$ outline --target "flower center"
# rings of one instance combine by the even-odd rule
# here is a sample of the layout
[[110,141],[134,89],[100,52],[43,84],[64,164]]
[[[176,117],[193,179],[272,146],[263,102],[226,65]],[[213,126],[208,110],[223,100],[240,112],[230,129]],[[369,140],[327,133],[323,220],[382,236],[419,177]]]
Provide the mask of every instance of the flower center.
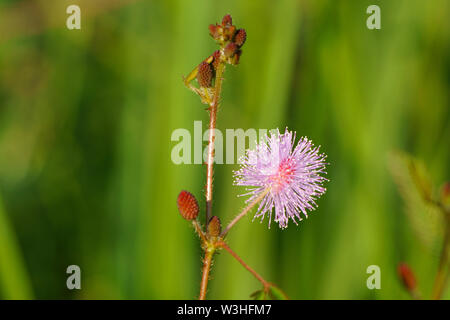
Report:
[[290,158],[289,158],[282,161],[279,165],[277,170],[274,174],[269,177],[269,180],[271,185],[271,189],[275,192],[279,192],[286,187],[292,182],[295,171],[294,161]]

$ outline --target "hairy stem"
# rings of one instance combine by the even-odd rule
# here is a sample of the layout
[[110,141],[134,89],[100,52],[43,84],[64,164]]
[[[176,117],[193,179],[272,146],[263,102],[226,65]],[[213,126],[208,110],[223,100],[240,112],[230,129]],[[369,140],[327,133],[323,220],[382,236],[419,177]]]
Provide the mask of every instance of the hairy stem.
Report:
[[210,249],[206,248],[205,251],[205,256],[203,261],[202,276],[200,287],[200,291],[199,300],[205,300],[206,298],[207,287],[209,279],[210,269],[211,271],[212,260],[214,253],[214,249]]
[[198,221],[197,220],[193,220],[192,222],[195,230],[201,239],[203,243],[206,243],[207,240],[204,233],[201,228],[201,227]]
[[242,212],[237,215],[227,226],[222,232],[220,236],[221,237],[223,238],[233,226],[251,210],[254,206],[260,202],[269,191],[271,189],[266,189],[246,207],[242,210]]
[[217,111],[219,103],[222,85],[223,78],[223,74],[225,67],[225,63],[219,63],[216,72],[214,95],[211,103],[209,109],[210,114],[208,148],[207,164],[206,183],[206,225],[207,225],[212,215],[213,182],[213,172],[214,158],[215,132],[217,115]]
[[450,216],[447,212],[446,219],[446,229],[439,265],[433,288],[432,299],[438,300],[441,299],[444,290],[447,282],[448,276],[448,270],[450,243]]
[[265,289],[269,288],[270,287],[270,283],[268,282],[253,269],[242,260],[225,242],[221,241],[217,243],[217,246],[221,247],[227,251],[229,253],[247,270],[259,281],[261,282]]

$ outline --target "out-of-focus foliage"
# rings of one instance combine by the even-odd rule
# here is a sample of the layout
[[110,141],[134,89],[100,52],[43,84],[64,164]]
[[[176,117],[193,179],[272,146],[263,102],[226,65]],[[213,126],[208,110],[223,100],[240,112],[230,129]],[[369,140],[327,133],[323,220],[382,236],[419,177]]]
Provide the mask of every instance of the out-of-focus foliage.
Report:
[[433,195],[433,187],[426,169],[423,163],[405,154],[397,153],[391,154],[390,162],[390,168],[405,205],[405,211],[409,219],[414,230],[425,245],[433,249],[439,250],[442,244],[445,224],[444,217],[438,206],[431,201],[437,198],[435,189]]
[[[207,128],[207,114],[195,95],[184,87],[181,79],[217,47],[208,34],[208,26],[230,12],[238,25],[246,29],[248,38],[238,68],[227,67],[217,128],[289,128],[321,145],[329,160],[327,192],[319,202],[319,208],[300,224],[283,231],[244,218],[229,234],[230,246],[264,277],[280,286],[291,299],[375,299],[408,298],[396,274],[397,263],[404,260],[413,268],[425,297],[430,293],[438,258],[421,244],[403,211],[404,205],[388,169],[388,156],[392,149],[403,150],[426,163],[433,186],[450,179],[450,116],[449,112],[450,40],[449,0],[350,1],[276,0],[241,1],[179,0],[76,0],[70,1],[0,0],[0,204],[0,298],[197,298],[200,275],[200,250],[191,226],[177,214],[176,197],[181,188],[194,193],[203,209],[204,165],[176,165],[171,162],[171,133],[178,128],[187,128],[193,134],[193,120],[201,120]],[[245,299],[261,285],[225,252],[215,260],[208,298]],[[243,191],[232,185],[232,171],[238,166],[223,164],[215,167],[214,213],[225,223],[243,206],[243,199],[235,196]],[[83,29],[69,31],[65,26],[67,4],[81,4]],[[82,269],[82,290],[69,291],[66,287],[66,268],[75,263]],[[381,30],[366,29],[367,8],[374,3],[381,7]],[[381,290],[366,289],[367,267],[374,264],[381,267]],[[402,176],[401,163],[394,171]]]

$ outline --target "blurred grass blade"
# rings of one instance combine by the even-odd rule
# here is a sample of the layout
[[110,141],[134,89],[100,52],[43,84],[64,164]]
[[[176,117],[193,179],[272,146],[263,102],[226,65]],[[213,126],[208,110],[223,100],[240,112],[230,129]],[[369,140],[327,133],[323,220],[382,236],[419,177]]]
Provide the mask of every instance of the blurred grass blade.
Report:
[[438,209],[428,201],[432,198],[432,191],[430,179],[426,169],[423,163],[405,153],[397,151],[390,154],[389,161],[389,167],[405,205],[405,211],[410,222],[414,230],[422,242],[430,249],[435,249],[437,244],[439,244],[443,234],[443,225],[442,217]]
[[28,299],[32,298],[30,281],[24,265],[20,251],[14,235],[4,210],[2,198],[0,196],[0,277],[0,292],[2,292],[2,297],[9,299]]

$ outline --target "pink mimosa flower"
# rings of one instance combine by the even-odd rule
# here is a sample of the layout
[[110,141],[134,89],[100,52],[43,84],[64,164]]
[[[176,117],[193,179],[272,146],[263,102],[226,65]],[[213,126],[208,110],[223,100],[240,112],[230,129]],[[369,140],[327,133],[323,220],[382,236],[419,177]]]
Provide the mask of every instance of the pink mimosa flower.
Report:
[[250,195],[246,202],[250,202],[259,197],[261,193],[266,192],[253,219],[260,218],[262,223],[267,211],[269,215],[269,229],[272,218],[272,211],[275,210],[275,220],[283,230],[287,225],[290,217],[297,225],[296,219],[302,220],[300,212],[308,218],[307,210],[314,210],[317,205],[315,200],[325,193],[326,189],[321,185],[328,180],[319,174],[326,174],[325,169],[327,163],[325,163],[326,155],[319,153],[319,147],[315,147],[306,137],[301,138],[294,149],[295,133],[287,130],[282,135],[277,129],[258,144],[254,150],[247,150],[246,154],[240,160],[241,168],[234,172],[235,179],[234,185],[247,186],[247,192],[241,196]]

